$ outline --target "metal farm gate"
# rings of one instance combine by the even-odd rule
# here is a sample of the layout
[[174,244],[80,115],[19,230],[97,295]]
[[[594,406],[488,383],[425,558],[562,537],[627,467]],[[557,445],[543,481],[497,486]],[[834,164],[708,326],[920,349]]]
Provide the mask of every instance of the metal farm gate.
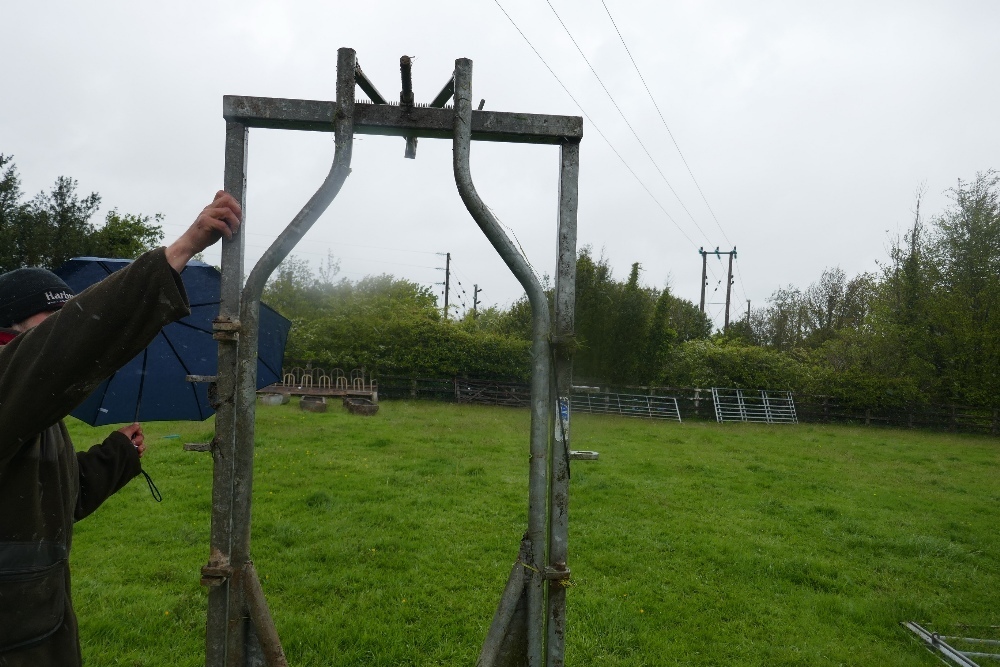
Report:
[[[207,667],[277,666],[287,664],[251,558],[251,521],[259,303],[266,281],[337,195],[350,172],[355,134],[400,136],[406,139],[406,157],[415,157],[418,138],[450,139],[453,144],[453,170],[458,191],[470,214],[528,294],[533,320],[530,447],[528,474],[528,527],[476,664],[483,667],[517,665],[556,667],[564,664],[565,592],[570,572],[567,566],[569,428],[571,360],[574,314],[579,148],[583,128],[581,117],[495,112],[472,109],[472,60],[458,59],[446,85],[427,107],[414,104],[408,56],[401,59],[402,89],[399,104],[389,104],[359,68],[353,49],[338,50],[336,101],[324,101],[224,96],[222,113],[226,121],[225,188],[246,208],[247,145],[250,127],[334,133],[335,153],[331,170],[322,185],[263,255],[244,282],[246,224],[231,240],[223,240],[220,313],[213,327],[220,347],[217,378],[189,377],[190,381],[213,381],[217,402],[216,433],[210,447],[214,459],[210,557],[202,572],[202,583],[209,587],[206,656]],[[559,145],[558,235],[553,316],[542,285],[475,190],[470,169],[471,140]],[[355,102],[355,87],[361,87],[373,103]],[[444,106],[454,96],[454,109]]]
[[798,421],[793,397],[791,391],[773,391],[763,390],[750,392],[739,389],[726,389],[713,387],[711,391],[717,422],[794,423]]
[[574,411],[598,414],[611,414],[632,417],[677,421],[682,422],[677,399],[670,397],[648,395],[599,392],[573,392],[572,397],[572,407]]

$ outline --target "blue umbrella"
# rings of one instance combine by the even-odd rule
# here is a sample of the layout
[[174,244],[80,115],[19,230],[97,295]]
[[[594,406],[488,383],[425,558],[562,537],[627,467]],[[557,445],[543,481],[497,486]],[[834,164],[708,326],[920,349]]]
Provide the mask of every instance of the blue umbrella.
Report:
[[[215,413],[209,401],[207,384],[186,382],[186,375],[217,375],[217,345],[213,337],[212,322],[219,312],[221,274],[213,266],[192,260],[180,274],[191,306],[191,315],[164,327],[148,347],[100,385],[71,415],[93,426],[136,421],[203,420]],[[291,323],[268,306],[261,303],[257,382],[259,388],[281,381],[282,359]],[[129,264],[131,260],[83,257],[69,260],[55,272],[77,293]]]

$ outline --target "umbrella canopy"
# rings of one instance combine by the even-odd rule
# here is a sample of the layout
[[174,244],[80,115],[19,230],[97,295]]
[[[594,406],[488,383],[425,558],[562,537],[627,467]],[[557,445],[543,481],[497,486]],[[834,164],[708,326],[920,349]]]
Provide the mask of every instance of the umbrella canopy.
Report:
[[[180,274],[189,299],[191,315],[164,327],[148,347],[100,385],[71,415],[93,426],[136,421],[203,420],[215,413],[209,402],[207,383],[187,383],[186,375],[217,375],[217,344],[213,337],[212,322],[219,312],[221,274],[213,266],[192,260]],[[257,372],[257,388],[281,381],[282,360],[291,323],[268,306],[261,304]],[[82,257],[69,260],[55,272],[77,293],[129,264],[130,260]]]

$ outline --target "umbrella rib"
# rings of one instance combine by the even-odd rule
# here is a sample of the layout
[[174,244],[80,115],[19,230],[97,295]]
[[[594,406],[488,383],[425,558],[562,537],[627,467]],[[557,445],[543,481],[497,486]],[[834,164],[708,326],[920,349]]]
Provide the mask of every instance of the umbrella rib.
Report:
[[260,355],[260,351],[258,347],[258,353],[257,358],[258,362],[262,364],[266,369],[279,378],[282,377],[281,373],[276,372]]
[[141,368],[140,382],[139,389],[137,393],[137,401],[133,423],[138,423],[139,414],[141,406],[143,388],[146,375],[146,365],[148,357],[148,346],[143,351],[143,360]]
[[172,323],[174,324],[182,326],[204,333],[214,333],[210,330],[204,329],[200,327],[187,323],[182,320],[177,320]]
[[[165,340],[178,361],[184,370],[186,375],[190,375],[191,373],[187,365],[169,338],[162,329],[159,334]],[[197,394],[196,388],[194,383],[189,383],[189,387],[194,396],[196,406],[202,421],[206,418],[203,413],[202,407]],[[190,327],[199,331],[203,331],[195,327]]]
[[103,405],[108,392],[110,387],[111,382],[114,376],[117,372],[117,371],[107,378],[101,398],[97,405],[97,413],[94,418],[95,423],[99,417],[101,413],[100,411]]

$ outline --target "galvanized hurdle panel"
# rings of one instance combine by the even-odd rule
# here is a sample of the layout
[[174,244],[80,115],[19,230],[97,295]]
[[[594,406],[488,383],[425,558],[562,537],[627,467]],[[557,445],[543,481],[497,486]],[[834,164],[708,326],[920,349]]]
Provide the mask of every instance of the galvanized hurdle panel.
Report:
[[[453,140],[453,170],[458,191],[469,212],[526,291],[533,313],[530,460],[528,474],[528,527],[476,664],[484,667],[560,667],[564,664],[565,594],[570,572],[567,566],[570,389],[574,317],[579,150],[583,127],[581,117],[481,111],[472,109],[472,61],[459,58],[451,77],[429,106],[414,105],[408,57],[400,59],[403,88],[398,106],[388,104],[357,64],[354,50],[338,49],[336,101],[324,101],[228,96],[223,99],[226,134],[224,187],[240,202],[246,215],[247,146],[250,127],[332,132],[336,141],[333,163],[326,180],[268,249],[244,281],[245,238],[248,223],[230,240],[223,239],[220,313],[213,326],[219,345],[216,433],[210,448],[214,459],[210,556],[202,572],[202,583],[209,587],[206,657],[207,667],[284,666],[287,662],[250,556],[257,346],[260,296],[269,277],[334,199],[350,174],[354,134],[399,136],[406,139],[405,157],[415,157],[418,137]],[[557,145],[560,149],[555,295],[552,316],[544,288],[475,190],[470,167],[471,140]],[[355,103],[355,87],[361,87],[374,103]],[[454,95],[454,108],[443,108]]]
[[677,399],[672,397],[600,392],[573,392],[572,397],[572,407],[574,411],[596,414],[612,414],[622,416],[666,420],[682,422]]
[[797,423],[797,416],[791,391],[773,391],[769,390],[749,391],[712,387],[712,396],[717,422],[748,422],[776,424],[781,423]]

